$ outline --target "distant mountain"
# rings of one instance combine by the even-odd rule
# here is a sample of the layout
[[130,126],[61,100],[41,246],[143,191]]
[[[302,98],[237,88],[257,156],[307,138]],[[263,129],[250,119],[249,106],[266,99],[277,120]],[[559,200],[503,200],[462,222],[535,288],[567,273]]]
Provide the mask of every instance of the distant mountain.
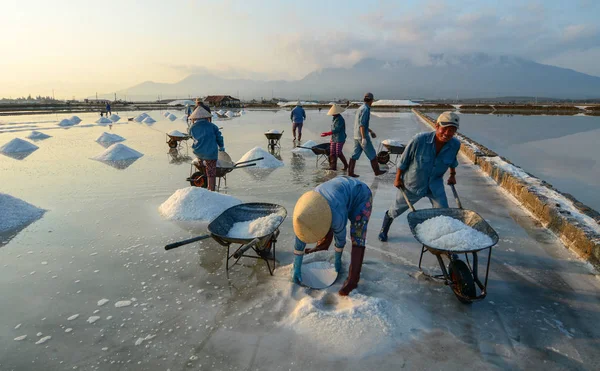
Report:
[[181,97],[223,94],[238,95],[245,99],[276,96],[293,99],[300,98],[307,99],[360,98],[365,91],[372,91],[378,99],[395,99],[416,97],[432,99],[465,98],[486,98],[506,96],[534,96],[557,98],[600,98],[600,78],[571,70],[542,64],[516,57],[506,56],[493,56],[480,53],[454,56],[441,54],[431,55],[428,62],[422,65],[417,65],[407,60],[393,61],[383,61],[375,59],[364,59],[350,68],[327,68],[315,71],[297,81],[262,81],[239,79],[226,79],[207,73],[191,75],[176,84],[145,82],[120,92],[134,99],[155,99],[159,94],[163,97]]

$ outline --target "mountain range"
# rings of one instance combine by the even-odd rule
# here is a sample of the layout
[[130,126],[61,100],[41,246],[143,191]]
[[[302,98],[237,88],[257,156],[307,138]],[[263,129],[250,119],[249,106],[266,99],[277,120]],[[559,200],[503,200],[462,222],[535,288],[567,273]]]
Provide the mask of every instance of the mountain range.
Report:
[[157,83],[148,81],[118,92],[120,96],[126,94],[129,100],[155,100],[159,95],[164,98],[189,97],[226,94],[240,97],[244,100],[275,97],[330,100],[336,98],[358,99],[367,91],[372,91],[377,99],[423,98],[428,99],[479,98],[511,96],[549,97],[563,99],[600,98],[600,77],[589,75],[572,70],[543,64],[513,56],[494,56],[478,53],[455,56],[440,54],[430,56],[426,64],[418,65],[408,60],[386,61],[370,58],[362,60],[349,68],[324,68],[310,73],[300,80],[290,81],[264,81],[244,79],[228,79],[209,73],[193,74],[176,83]]

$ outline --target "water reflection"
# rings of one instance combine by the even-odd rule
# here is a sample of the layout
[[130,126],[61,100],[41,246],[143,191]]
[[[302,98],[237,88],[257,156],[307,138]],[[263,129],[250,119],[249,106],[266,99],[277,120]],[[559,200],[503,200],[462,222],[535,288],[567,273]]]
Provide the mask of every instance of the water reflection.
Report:
[[132,165],[132,164],[138,160],[138,158],[133,159],[110,161],[103,160],[105,161],[100,160],[96,160],[117,169],[123,170],[127,168]]
[[178,165],[180,164],[189,163],[192,159],[186,152],[184,155],[184,153],[176,148],[173,148],[168,151],[169,164],[174,164]]
[[291,178],[293,184],[305,184],[306,182],[304,178],[305,162],[305,158],[301,155],[296,154],[292,153],[292,156],[290,160]]

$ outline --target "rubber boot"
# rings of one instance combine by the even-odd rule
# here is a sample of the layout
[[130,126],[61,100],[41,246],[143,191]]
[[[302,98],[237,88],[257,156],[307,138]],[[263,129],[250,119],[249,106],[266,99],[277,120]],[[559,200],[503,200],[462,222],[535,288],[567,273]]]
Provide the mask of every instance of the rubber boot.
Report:
[[388,211],[386,211],[384,217],[383,222],[378,239],[383,242],[387,241],[388,239],[388,233],[391,225],[394,219],[389,216]]
[[313,248],[306,248],[305,251],[305,255],[315,252],[320,251],[328,250],[332,242],[333,238],[333,231],[331,228],[324,238],[317,242],[317,245]]
[[208,190],[215,192],[216,178],[214,177],[208,177],[207,180],[208,180],[208,184],[207,186]]
[[388,172],[385,170],[381,170],[379,167],[379,163],[378,163],[376,158],[374,158],[374,159],[370,161],[371,165],[372,168],[375,175],[376,176],[382,175]]
[[328,170],[333,170],[333,171],[337,170],[337,156],[330,156],[329,158],[329,162],[330,166]]
[[348,277],[338,292],[340,296],[346,296],[353,290],[357,287],[360,279],[360,275],[365,251],[365,246],[352,246],[350,266]]
[[359,175],[355,174],[354,170],[355,168],[356,162],[357,161],[351,158],[349,162],[347,175],[351,177],[359,177]]

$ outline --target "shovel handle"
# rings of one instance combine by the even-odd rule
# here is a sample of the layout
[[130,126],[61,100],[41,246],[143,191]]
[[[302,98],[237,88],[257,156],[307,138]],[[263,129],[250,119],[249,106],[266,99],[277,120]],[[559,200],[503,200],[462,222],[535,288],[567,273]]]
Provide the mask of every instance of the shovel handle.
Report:
[[244,245],[237,250],[233,255],[234,258],[238,259],[248,250],[256,245],[260,240],[257,237],[250,242],[248,244]]
[[169,244],[165,246],[165,250],[169,250],[188,244],[198,241],[206,239],[210,237],[210,235],[202,235],[204,236],[199,236],[189,239]]
[[256,163],[251,163],[249,164],[244,164],[240,166],[237,166],[237,165],[232,168],[235,169],[236,169],[248,167],[256,166]]
[[402,186],[398,189],[402,192],[403,198],[404,196],[405,201],[411,210],[412,211],[416,211],[416,210],[413,205],[410,201],[406,193],[404,186]]
[[450,185],[452,191],[457,204],[458,208],[463,209],[462,204],[459,197],[457,192],[455,188],[455,185],[451,184],[453,185]]
[[245,164],[247,163],[259,161],[264,159],[264,157],[259,157],[261,158],[258,158],[250,160],[239,162],[235,164],[236,166],[241,164]]

